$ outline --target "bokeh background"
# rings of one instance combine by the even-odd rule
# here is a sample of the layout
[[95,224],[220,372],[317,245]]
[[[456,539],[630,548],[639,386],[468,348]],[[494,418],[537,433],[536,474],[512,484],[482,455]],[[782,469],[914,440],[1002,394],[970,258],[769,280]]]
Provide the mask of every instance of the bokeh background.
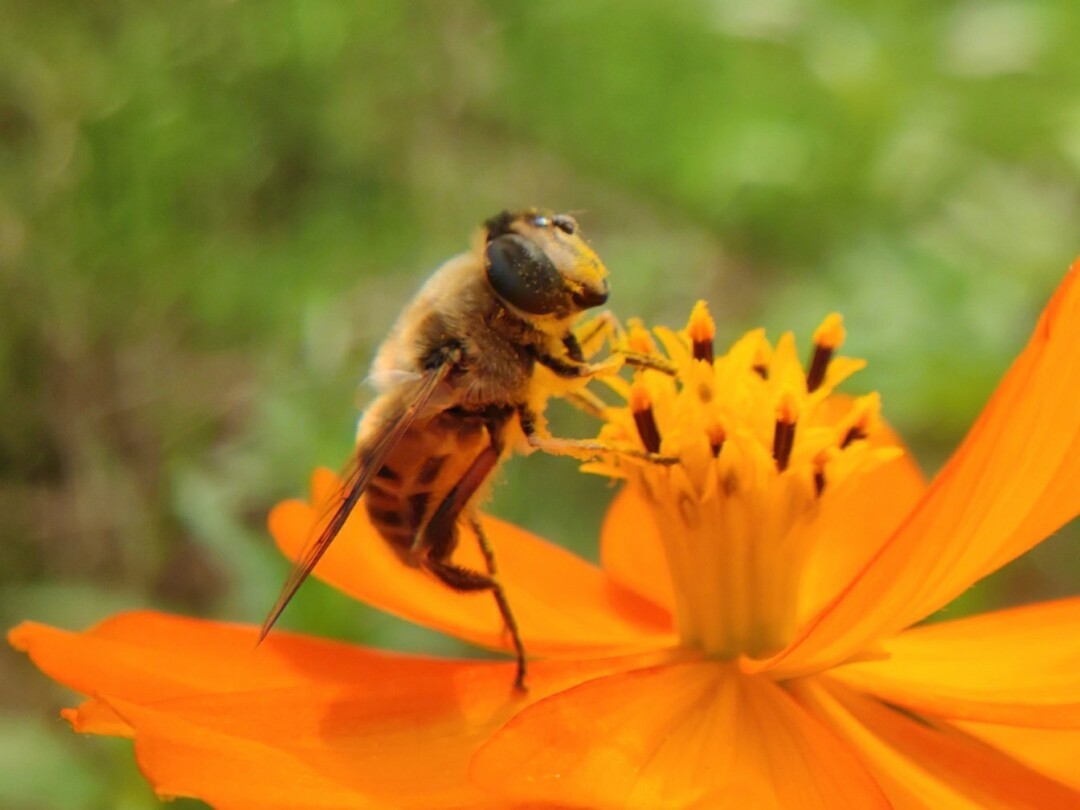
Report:
[[[861,4],[832,0],[711,0],[707,2],[306,2],[295,0],[88,3],[0,1],[0,627],[28,617],[78,628],[123,608],[147,607],[247,622],[260,622],[287,569],[267,537],[264,514],[276,500],[302,493],[314,465],[341,466],[349,453],[359,387],[370,353],[409,294],[439,262],[464,248],[476,223],[502,208],[538,204],[576,212],[612,272],[614,311],[679,326],[697,297],[710,300],[723,343],[756,325],[795,330],[804,340],[827,311],[844,312],[850,335],[846,350],[871,362],[847,390],[876,390],[929,473],[954,446],[1027,336],[1043,303],[1080,247],[1080,5],[1071,0]],[[72,699],[5,647],[0,653],[0,806],[7,808],[149,808],[157,805],[122,741],[77,738],[55,714]],[[508,464],[492,509],[591,556],[608,489],[564,461],[533,457]],[[460,654],[453,641],[373,614],[313,581],[289,609],[285,626],[391,647]],[[1075,526],[974,589],[951,613],[1074,593],[1080,573]],[[557,406],[551,415],[560,433],[582,436],[591,426]]]

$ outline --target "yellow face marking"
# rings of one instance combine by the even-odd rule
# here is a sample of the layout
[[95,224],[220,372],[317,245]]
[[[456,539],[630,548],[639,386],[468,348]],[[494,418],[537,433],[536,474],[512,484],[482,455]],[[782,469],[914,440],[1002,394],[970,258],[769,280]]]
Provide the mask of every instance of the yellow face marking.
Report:
[[562,275],[566,282],[576,292],[605,290],[608,271],[598,256],[580,234],[580,230],[572,218],[565,216],[560,218],[573,224],[573,233],[568,233],[554,224],[556,216],[546,211],[533,211],[525,213],[513,229],[543,248],[545,253]]

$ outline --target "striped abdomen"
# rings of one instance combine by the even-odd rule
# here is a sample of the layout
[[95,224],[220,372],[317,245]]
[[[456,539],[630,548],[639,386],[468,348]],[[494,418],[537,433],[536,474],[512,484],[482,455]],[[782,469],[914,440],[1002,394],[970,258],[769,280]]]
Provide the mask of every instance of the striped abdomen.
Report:
[[414,567],[419,563],[417,537],[433,514],[465,473],[472,462],[483,450],[490,441],[480,419],[451,412],[442,412],[430,419],[413,425],[390,454],[367,489],[363,499],[372,523],[406,564]]

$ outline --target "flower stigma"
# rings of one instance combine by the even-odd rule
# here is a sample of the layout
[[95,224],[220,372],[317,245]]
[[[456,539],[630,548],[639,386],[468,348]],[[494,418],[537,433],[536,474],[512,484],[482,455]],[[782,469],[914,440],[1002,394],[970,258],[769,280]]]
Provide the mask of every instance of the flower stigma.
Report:
[[[866,364],[862,360],[835,356],[846,336],[840,315],[830,314],[814,333],[814,349],[806,370],[798,357],[794,337],[787,332],[773,346],[760,328],[747,333],[720,357],[714,353],[715,325],[703,301],[694,307],[686,328],[679,332],[660,327],[648,332],[640,322],[632,322],[617,346],[635,368],[632,381],[613,379],[608,383],[626,402],[606,409],[599,439],[609,446],[636,451],[585,465],[586,470],[625,480],[648,504],[662,541],[672,581],[676,624],[682,645],[717,660],[766,657],[781,650],[793,639],[797,626],[800,589],[808,558],[818,542],[843,542],[812,529],[828,500],[853,479],[900,455],[902,450],[881,440],[880,399],[876,392],[857,398],[833,393],[838,385]],[[673,464],[654,463],[646,453],[679,460]]]

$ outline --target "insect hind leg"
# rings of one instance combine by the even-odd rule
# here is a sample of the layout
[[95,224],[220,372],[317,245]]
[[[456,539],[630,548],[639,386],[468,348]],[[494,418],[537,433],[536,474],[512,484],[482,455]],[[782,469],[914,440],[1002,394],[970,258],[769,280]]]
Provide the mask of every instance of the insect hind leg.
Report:
[[517,623],[499,579],[493,550],[477,518],[470,515],[469,523],[478,540],[488,568],[487,574],[469,569],[446,561],[429,558],[424,561],[423,567],[443,583],[454,590],[465,592],[487,590],[491,591],[515,651],[517,659],[517,669],[514,684],[519,691],[527,691],[525,680],[527,668],[524,644],[521,638]]
[[490,429],[492,441],[469,466],[462,478],[441,503],[417,540],[415,551],[419,552],[421,567],[453,590],[466,592],[491,590],[507,631],[511,637],[517,660],[517,670],[514,685],[519,691],[525,692],[526,654],[516,621],[499,579],[493,550],[475,515],[469,514],[468,519],[480,545],[488,570],[487,574],[457,565],[449,560],[457,541],[457,522],[469,501],[497,465],[500,453],[494,434]]

